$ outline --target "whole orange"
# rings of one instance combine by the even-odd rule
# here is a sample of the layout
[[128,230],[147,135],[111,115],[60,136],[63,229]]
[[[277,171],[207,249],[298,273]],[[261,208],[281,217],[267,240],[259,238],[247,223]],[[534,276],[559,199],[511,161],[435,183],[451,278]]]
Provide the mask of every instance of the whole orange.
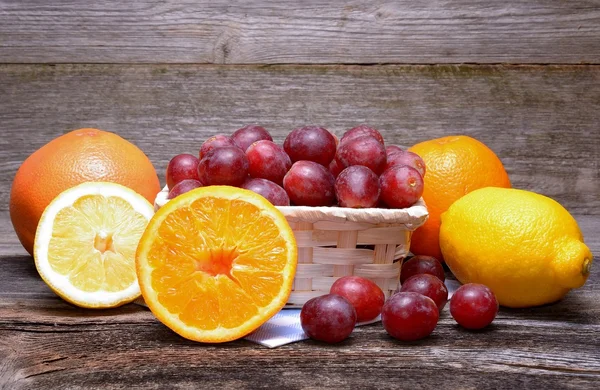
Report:
[[16,173],[11,189],[9,209],[12,223],[16,233],[24,248],[31,254],[38,222],[44,210],[56,196],[66,189],[87,181],[104,181],[115,182],[130,188],[140,194],[152,203],[156,195],[160,190],[160,183],[155,169],[148,157],[135,145],[115,134],[97,129],[86,128],[72,131],[54,139],[36,151],[25,160]]
[[426,169],[423,197],[429,212],[429,217],[425,224],[412,233],[410,250],[413,254],[434,256],[443,262],[442,254],[439,243],[440,217],[454,202],[467,193],[483,187],[498,187],[511,188],[508,176],[501,161],[491,149],[481,142],[469,136],[459,135],[429,140],[414,145],[409,150],[417,154],[425,161]]

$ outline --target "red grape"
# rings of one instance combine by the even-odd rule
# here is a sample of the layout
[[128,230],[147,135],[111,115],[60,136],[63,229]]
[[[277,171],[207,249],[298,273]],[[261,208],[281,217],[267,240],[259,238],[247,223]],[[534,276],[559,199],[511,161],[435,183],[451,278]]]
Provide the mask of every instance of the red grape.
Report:
[[283,184],[283,178],[292,165],[290,158],[285,152],[282,147],[271,141],[265,140],[261,140],[255,142],[247,148],[246,153],[249,163],[249,173],[252,178],[263,178],[271,181],[279,185]]
[[384,305],[381,313],[382,325],[390,336],[403,341],[412,341],[424,338],[431,334],[436,327],[439,317],[439,311],[434,301],[430,298],[418,293],[412,292],[398,292],[390,297]]
[[267,130],[263,127],[255,125],[247,125],[237,130],[232,134],[231,139],[235,144],[244,151],[253,143],[260,140],[267,140],[271,141],[273,140],[271,136]]
[[278,206],[290,206],[290,200],[285,190],[280,186],[268,180],[260,178],[253,178],[245,181],[241,187],[252,191],[259,194],[269,200],[273,205]]
[[231,139],[231,138],[225,135],[220,134],[213,136],[203,142],[200,149],[199,154],[201,160],[207,153],[216,148],[228,146],[237,146]]
[[381,197],[380,197],[377,204],[376,208],[385,209],[389,209],[389,205],[388,207],[381,199]]
[[306,335],[313,339],[330,343],[336,343],[345,340],[352,332],[355,326],[357,318],[355,309],[347,299],[341,296],[333,294],[328,294],[311,299],[304,304],[301,310],[300,317],[301,325]]
[[341,172],[341,171],[345,169],[345,167],[335,158],[334,158],[329,165],[329,171],[333,174],[334,178],[338,178],[337,177]]
[[199,159],[190,154],[179,154],[172,158],[168,164],[166,172],[166,179],[168,188],[171,189],[178,183],[184,180],[189,179],[199,180],[197,168],[198,170]]
[[358,276],[345,276],[336,280],[332,285],[330,289],[330,293],[339,295],[347,299],[352,305],[356,311],[357,318],[357,322],[363,322],[372,320],[380,314],[386,297],[380,287],[371,280]]
[[376,206],[379,198],[380,190],[379,179],[375,173],[365,166],[355,165],[344,169],[339,175],[335,182],[335,191],[338,202],[341,207],[358,208],[368,208]]
[[422,195],[424,187],[423,178],[416,169],[408,166],[394,166],[384,171],[384,173],[379,177],[381,189],[380,197],[390,208],[403,208],[408,207],[417,202]]
[[339,142],[339,138],[333,133],[331,133],[334,138],[336,147],[336,150],[338,146],[340,141]]
[[351,140],[364,136],[369,136],[375,138],[383,145],[384,141],[383,137],[379,131],[364,124],[355,127],[345,132],[340,141],[340,145]]
[[423,255],[416,255],[403,263],[400,275],[400,283],[402,283],[409,278],[418,274],[430,274],[439,278],[442,282],[445,281],[445,274],[444,269],[440,261],[438,261],[435,257]]
[[195,188],[202,187],[202,183],[200,181],[192,179],[188,179],[181,181],[174,186],[169,192],[166,199],[172,199]]
[[316,162],[327,168],[334,157],[336,152],[336,143],[335,138],[332,133],[322,127],[312,126],[308,126],[292,130],[285,139],[283,146],[285,151],[289,156],[293,162],[304,160]]
[[425,164],[421,157],[414,153],[409,151],[403,151],[401,152],[395,152],[388,156],[387,160],[386,169],[398,165],[406,165],[416,169],[423,177],[425,176],[426,168]]
[[401,285],[400,292],[416,292],[431,298],[436,304],[440,312],[446,304],[448,297],[448,290],[442,281],[433,275],[427,274],[420,274],[412,276]]
[[386,148],[386,153],[388,157],[393,154],[398,153],[404,152],[404,149],[396,145],[388,145]]
[[469,329],[481,329],[489,325],[495,318],[499,309],[499,305],[494,293],[486,286],[481,284],[472,283],[463,285],[456,290],[452,296],[450,303],[450,313],[457,323],[463,327]]
[[341,142],[336,154],[336,159],[345,167],[356,165],[362,165],[367,167],[377,174],[381,174],[385,168],[386,162],[386,156],[385,147],[376,138],[369,136],[364,136],[352,139],[344,142]]
[[203,183],[207,185],[221,185],[240,186],[247,178],[249,165],[248,160],[245,154],[240,148],[233,146],[216,148],[207,153],[200,162],[198,166],[198,175]]
[[293,204],[299,206],[331,206],[335,201],[334,178],[330,171],[322,165],[311,161],[299,161],[294,163],[283,179],[283,186]]

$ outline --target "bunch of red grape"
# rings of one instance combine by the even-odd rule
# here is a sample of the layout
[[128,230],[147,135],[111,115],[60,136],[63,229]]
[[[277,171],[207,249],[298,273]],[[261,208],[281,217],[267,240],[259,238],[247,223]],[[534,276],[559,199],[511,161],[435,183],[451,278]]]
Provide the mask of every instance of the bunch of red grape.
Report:
[[[416,340],[427,336],[434,330],[440,314],[448,299],[448,291],[444,283],[445,277],[443,266],[435,257],[418,255],[411,258],[403,264],[401,272],[401,286],[388,301],[382,312],[382,322],[389,334],[401,340]],[[495,318],[499,309],[499,304],[494,294],[486,285],[471,283],[460,286],[454,293],[450,302],[450,313],[457,323],[466,329],[480,329],[489,325]],[[404,331],[411,328],[419,328],[420,332]]]
[[[437,325],[440,313],[448,301],[448,291],[444,283],[445,277],[443,266],[436,258],[428,256],[414,256],[403,264],[401,272],[401,285],[386,302],[382,291],[373,281],[357,276],[348,276],[338,279],[332,286],[329,294],[314,298],[305,303],[301,311],[301,327],[310,338],[331,343],[340,342],[349,336],[358,322],[374,320],[380,313],[383,327],[390,336],[403,341],[412,341],[421,339],[431,334]],[[498,311],[498,302],[489,288],[480,284],[465,284],[455,291],[450,304],[450,313],[457,323],[467,329],[482,329],[493,321]]]
[[166,175],[169,200],[196,187],[212,185],[228,185],[249,189],[263,196],[276,206],[336,206],[354,208],[369,208],[374,207],[403,208],[412,206],[422,195],[425,164],[419,156],[394,145],[386,146],[380,132],[366,125],[357,126],[345,132],[339,141],[335,135],[323,127],[308,126],[295,129],[288,134],[282,146],[275,143],[267,130],[260,126],[248,125],[237,130],[230,136],[220,134],[210,138],[201,145],[198,158],[190,154],[180,154],[171,159],[167,168]]

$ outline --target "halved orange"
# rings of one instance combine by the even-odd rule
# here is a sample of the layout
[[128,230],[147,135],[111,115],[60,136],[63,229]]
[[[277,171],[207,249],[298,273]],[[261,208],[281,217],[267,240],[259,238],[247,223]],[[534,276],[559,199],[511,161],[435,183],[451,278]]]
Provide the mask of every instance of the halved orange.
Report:
[[136,255],[136,268],[142,294],[146,304],[161,322],[183,337],[200,342],[225,342],[240,338],[252,332],[280,310],[285,304],[291,291],[297,262],[296,242],[292,231],[283,214],[263,197],[247,190],[226,186],[209,186],[193,190],[171,200],[157,211],[141,238]]

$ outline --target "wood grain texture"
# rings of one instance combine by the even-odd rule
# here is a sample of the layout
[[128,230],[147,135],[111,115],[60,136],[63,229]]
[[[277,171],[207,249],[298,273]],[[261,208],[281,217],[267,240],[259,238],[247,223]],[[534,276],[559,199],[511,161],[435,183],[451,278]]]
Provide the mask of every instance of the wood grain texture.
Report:
[[[43,310],[49,318],[44,322],[27,321],[16,325],[9,320],[0,320],[2,343],[19,348],[15,350],[0,346],[0,355],[3,359],[0,380],[9,389],[57,389],[66,385],[70,389],[139,389],[193,388],[202,384],[210,388],[242,389],[271,388],[297,389],[336,388],[396,389],[400,386],[408,388],[431,388],[442,382],[447,389],[482,388],[505,389],[526,388],[534,383],[541,388],[595,389],[600,378],[599,344],[595,336],[599,330],[599,326],[575,322],[583,320],[575,311],[565,324],[546,326],[551,321],[531,319],[528,313],[500,313],[494,325],[484,332],[466,332],[457,327],[445,312],[433,336],[420,342],[404,343],[393,341],[378,324],[358,328],[349,339],[337,345],[329,345],[308,341],[269,350],[246,341],[237,341],[221,346],[196,344],[182,339],[167,329],[141,308],[123,308],[103,315],[117,321],[105,323],[92,315],[87,322],[77,323],[49,322],[53,319],[77,314],[70,310],[51,307]],[[21,309],[30,311],[44,302],[37,302]],[[585,297],[585,305],[593,304],[589,297]]]
[[[600,267],[593,267],[588,283],[556,304],[521,310],[502,309],[493,325],[484,331],[472,332],[463,330],[454,323],[446,307],[432,336],[418,342],[402,343],[389,338],[379,323],[357,328],[349,339],[338,345],[330,345],[309,341],[268,349],[243,340],[220,345],[199,344],[182,339],[157,321],[148,310],[135,305],[127,305],[113,310],[97,311],[75,308],[56,297],[39,278],[30,256],[0,254],[0,387],[10,389],[51,389],[58,388],[81,389],[152,389],[196,387],[201,383],[211,388],[363,388],[392,389],[399,388],[430,388],[443,383],[445,388],[491,388],[496,389],[535,388],[595,389],[600,378],[600,339],[596,336],[600,330]],[[595,233],[600,227],[600,221],[594,216],[576,216],[593,253],[600,253],[600,239]],[[6,213],[0,215],[0,226],[6,226]]]
[[452,134],[468,134],[484,142],[502,158],[514,186],[550,195],[574,213],[599,215],[600,209],[600,66],[248,66],[146,65],[0,65],[0,122],[3,135],[0,139],[0,210],[7,210],[11,180],[21,162],[36,149],[64,132],[81,127],[95,127],[116,132],[141,147],[153,162],[163,183],[167,161],[178,153],[197,153],[203,140],[217,133],[230,133],[247,123],[260,123],[268,128],[278,143],[295,127],[310,124],[323,125],[339,135],[352,126],[365,122],[380,129],[388,143],[408,145],[424,140]]
[[124,2],[115,0],[55,0],[49,3],[45,0],[0,0],[0,63],[210,63],[214,64],[337,63],[592,63],[600,63],[600,2],[596,0],[551,1],[539,0],[511,0],[500,2],[485,0],[437,0],[424,3],[406,0],[394,1],[339,0],[332,2],[323,0],[274,2],[261,0],[243,1],[218,0],[182,1],[137,0]]

